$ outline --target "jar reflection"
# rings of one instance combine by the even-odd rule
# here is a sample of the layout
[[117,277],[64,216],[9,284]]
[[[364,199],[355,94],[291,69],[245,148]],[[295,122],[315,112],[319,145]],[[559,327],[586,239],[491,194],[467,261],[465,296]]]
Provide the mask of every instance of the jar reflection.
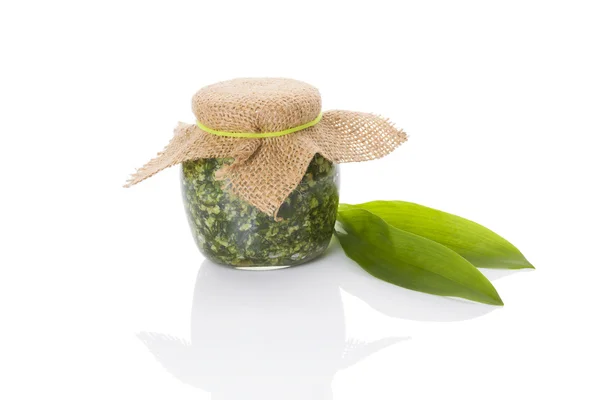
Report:
[[164,334],[144,332],[138,335],[161,364],[180,381],[211,393],[211,399],[218,400],[259,399],[270,400],[329,400],[333,398],[331,384],[337,372],[359,362],[367,356],[401,341],[406,338],[392,336],[369,342],[347,338],[345,316],[339,284],[339,269],[323,259],[302,268],[294,268],[263,274],[236,271],[205,260],[198,273],[193,299],[189,341]]

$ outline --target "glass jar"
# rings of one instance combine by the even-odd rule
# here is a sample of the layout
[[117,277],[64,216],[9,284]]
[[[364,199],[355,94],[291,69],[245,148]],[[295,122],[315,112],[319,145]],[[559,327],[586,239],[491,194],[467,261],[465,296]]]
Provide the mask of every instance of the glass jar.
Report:
[[215,171],[232,159],[200,159],[183,163],[181,176],[183,200],[193,236],[200,251],[211,261],[243,269],[274,269],[297,265],[311,260],[323,254],[331,239],[335,225],[339,196],[339,171],[337,166],[316,153],[309,166],[301,182],[287,198],[281,206],[277,215],[282,220],[276,221],[272,216],[264,213],[222,188],[223,182],[215,180]]

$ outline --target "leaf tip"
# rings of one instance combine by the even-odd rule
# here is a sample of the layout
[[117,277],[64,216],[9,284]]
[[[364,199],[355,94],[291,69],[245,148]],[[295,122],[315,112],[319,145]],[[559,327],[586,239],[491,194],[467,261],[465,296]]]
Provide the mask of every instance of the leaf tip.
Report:
[[486,297],[476,301],[485,304],[495,306],[504,306],[504,303],[499,294],[494,289],[494,293],[489,293]]
[[490,305],[497,306],[504,306],[504,303],[499,294],[494,287],[494,293],[489,295],[488,298],[490,299],[486,303]]
[[522,259],[515,263],[511,266],[508,267],[508,269],[533,269],[535,270],[536,269],[527,259],[523,258]]

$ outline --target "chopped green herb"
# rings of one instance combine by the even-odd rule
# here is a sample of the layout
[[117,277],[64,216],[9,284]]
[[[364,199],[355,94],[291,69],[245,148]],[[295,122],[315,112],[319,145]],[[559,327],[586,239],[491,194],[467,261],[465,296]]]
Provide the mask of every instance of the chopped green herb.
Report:
[[310,163],[306,173],[299,185],[282,204],[278,214],[283,220],[275,221],[272,215],[268,215],[223,189],[223,182],[215,180],[214,173],[223,165],[229,163],[232,159],[202,159],[184,162],[182,169],[182,188],[185,207],[191,229],[197,245],[206,257],[215,262],[240,267],[279,266],[300,264],[317,257],[325,251],[333,234],[339,198],[337,167],[329,161],[317,154]]

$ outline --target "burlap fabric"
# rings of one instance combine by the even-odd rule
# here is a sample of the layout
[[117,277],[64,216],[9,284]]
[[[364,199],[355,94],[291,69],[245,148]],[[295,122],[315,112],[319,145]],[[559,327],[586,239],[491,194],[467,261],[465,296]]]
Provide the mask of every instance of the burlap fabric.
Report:
[[[312,127],[283,136],[270,138],[235,138],[218,136],[204,131],[194,124],[179,123],[174,132],[174,137],[162,152],[133,174],[125,186],[132,186],[168,167],[190,160],[205,158],[232,157],[234,161],[217,172],[217,179],[223,180],[226,188],[242,199],[268,214],[276,216],[278,208],[300,182],[314,154],[318,153],[334,163],[365,161],[385,156],[406,140],[407,136],[401,129],[397,129],[388,120],[373,114],[336,110],[323,112],[322,120]],[[317,118],[321,110],[321,98],[318,90],[309,84],[291,79],[275,78],[247,78],[227,81],[204,87],[195,94],[192,101],[193,111],[198,121],[212,129],[228,132],[275,132],[303,125]]]

